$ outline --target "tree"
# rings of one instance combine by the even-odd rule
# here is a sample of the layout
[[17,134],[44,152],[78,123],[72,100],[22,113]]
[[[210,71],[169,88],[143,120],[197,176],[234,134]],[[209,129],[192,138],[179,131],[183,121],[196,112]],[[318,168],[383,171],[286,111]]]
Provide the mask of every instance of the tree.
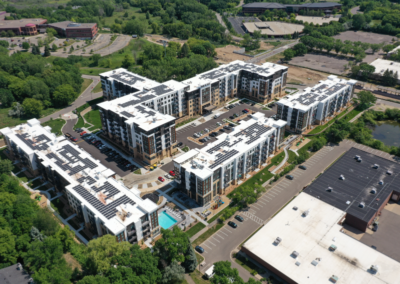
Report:
[[295,56],[295,51],[294,53],[293,49],[289,48],[290,49],[286,49],[283,54],[285,58],[285,60],[289,61],[290,60]]
[[58,50],[58,49],[57,45],[53,43],[52,46],[52,51],[54,52]]
[[376,53],[382,46],[382,44],[370,44],[370,47],[373,53]]
[[86,276],[81,280],[76,283],[78,284],[110,284],[110,280],[104,276],[96,275],[95,276],[89,275],[90,276]]
[[295,55],[298,56],[305,55],[307,52],[308,51],[306,45],[303,43],[299,43],[294,46],[293,47],[294,52],[295,50]]
[[123,61],[122,62],[122,67],[126,68],[128,69],[129,67],[134,65],[135,63],[135,62],[132,56],[128,54],[126,54]]
[[69,53],[72,53],[74,50],[74,48],[71,44],[70,48]]
[[31,271],[39,271],[40,268],[52,269],[62,262],[64,260],[63,255],[62,245],[60,241],[52,237],[48,237],[41,241],[37,240],[31,243],[31,246],[24,260],[24,261],[28,266]]
[[393,50],[395,46],[390,44],[383,46],[383,48],[382,48],[384,52],[388,53],[389,51]]
[[160,258],[164,260],[169,264],[175,260],[179,262],[184,262],[185,258],[185,253],[187,252],[187,248],[190,242],[185,232],[184,232],[177,227],[174,227],[172,231],[168,230],[161,229],[162,234],[162,238],[156,242],[155,247],[154,245],[154,250]]
[[40,55],[41,52],[40,51],[39,47],[35,45],[32,45],[32,51],[31,49],[32,54],[36,55]]
[[316,152],[317,151],[321,149],[324,145],[326,145],[327,142],[325,138],[322,137],[314,140],[313,139],[312,146],[312,151]]
[[52,37],[56,36],[58,33],[54,28],[47,28],[46,31],[47,34]]
[[10,107],[13,103],[15,100],[15,99],[10,90],[1,88],[0,91],[0,101],[3,107]]
[[90,58],[93,62],[95,66],[98,66],[99,60],[101,59],[101,55],[99,54],[93,54]]
[[14,168],[12,162],[10,160],[6,159],[4,160],[0,160],[0,176],[1,174],[5,174],[9,175],[13,169]]
[[15,236],[8,230],[0,228],[0,263],[5,266],[8,266],[16,263],[18,255],[17,251],[15,249]]
[[158,259],[148,248],[143,250],[137,245],[133,245],[129,249],[122,252],[119,256],[115,256],[112,260],[112,264],[117,264],[120,266],[130,267],[134,273],[140,277],[144,283],[159,283],[162,277],[161,271],[158,268]]
[[90,241],[87,246],[87,257],[91,264],[88,268],[88,270],[91,270],[92,274],[101,273],[107,271],[110,267],[110,261],[111,259],[120,255],[125,251],[130,249],[131,245],[127,242],[122,242],[118,243],[115,236],[110,235],[106,235],[99,238]]
[[160,33],[160,29],[158,24],[155,22],[154,21],[151,25],[152,30],[152,34],[158,34]]
[[32,98],[26,98],[23,102],[22,106],[25,114],[30,117],[40,118],[42,110],[43,110],[43,106],[42,102]]
[[360,67],[361,75],[364,80],[368,79],[371,74],[375,72],[375,67],[366,63],[361,63],[359,67]]
[[147,25],[148,25],[146,21],[141,21],[138,19],[134,20],[131,20],[127,22],[123,28],[123,32],[126,34],[136,34],[140,36],[143,36],[145,33],[147,29]]
[[77,96],[77,94],[72,86],[68,84],[65,84],[58,86],[53,94],[53,100],[56,106],[66,106],[73,102],[74,100]]
[[75,241],[74,240],[75,234],[74,232],[70,230],[69,226],[64,226],[63,228],[59,228],[59,229],[55,235],[55,238],[61,241],[61,242],[63,246],[63,252],[66,253],[70,251],[72,246],[73,245]]
[[231,283],[229,279],[234,279],[234,283],[237,284],[242,284],[245,282],[240,278],[238,270],[235,268],[231,268],[231,263],[228,261],[220,261],[215,263],[214,264],[214,275],[211,279],[211,283],[215,284],[224,283]]
[[382,81],[383,85],[390,86],[395,86],[397,83],[398,78],[397,73],[393,73],[393,71],[388,69],[386,70],[385,70],[382,77]]
[[10,37],[14,37],[15,35],[15,34],[12,30],[8,30],[7,32],[7,36]]
[[178,263],[175,259],[170,265],[165,268],[161,283],[168,284],[181,283],[184,279],[185,269],[180,265]]
[[185,42],[182,46],[178,54],[179,57],[181,58],[188,57],[190,53],[190,49],[187,43]]
[[70,277],[71,279],[72,272],[71,268],[68,266],[64,259],[63,258],[64,261],[59,263],[58,265],[50,269],[45,268],[41,268],[33,275],[34,283],[41,284],[55,283],[64,284],[70,284],[71,282]]
[[30,237],[31,235],[32,240],[38,240],[43,241],[44,237],[46,236],[50,236],[55,235],[59,228],[58,222],[55,220],[53,215],[48,209],[44,209],[37,212],[36,217],[35,215],[32,221],[33,221],[33,226],[30,232]]
[[44,55],[42,56],[47,57],[51,55],[50,51],[50,47],[49,49],[48,45],[45,46]]
[[23,42],[22,44],[22,48],[26,50],[29,49],[30,46],[28,42]]
[[187,272],[193,272],[196,268],[198,264],[197,262],[197,258],[194,250],[191,244],[189,244],[186,254],[184,263],[183,264],[183,265],[186,269]]
[[16,102],[15,101],[12,105],[12,109],[9,110],[8,115],[11,116],[20,118],[23,114],[24,116],[24,111],[23,107],[20,103]]
[[358,106],[360,110],[364,110],[368,108],[376,102],[376,98],[371,92],[367,91],[362,91],[357,94],[357,96],[356,100],[359,104],[359,106]]

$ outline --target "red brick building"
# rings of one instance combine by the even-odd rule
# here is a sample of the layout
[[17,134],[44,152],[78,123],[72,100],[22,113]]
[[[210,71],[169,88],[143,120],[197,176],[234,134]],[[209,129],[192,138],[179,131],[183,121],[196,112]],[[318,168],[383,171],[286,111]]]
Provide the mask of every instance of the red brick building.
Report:
[[95,23],[75,23],[71,21],[63,21],[65,22],[52,23],[44,25],[46,26],[41,26],[41,28],[53,28],[57,31],[60,36],[64,36],[67,38],[88,39],[92,39],[97,35],[98,29],[97,24]]
[[4,20],[0,21],[0,32],[4,31],[8,32],[9,30],[13,31],[15,35],[34,35],[38,34],[38,30],[36,26],[45,24],[48,21],[45,19],[38,18],[36,19],[32,19],[10,20]]

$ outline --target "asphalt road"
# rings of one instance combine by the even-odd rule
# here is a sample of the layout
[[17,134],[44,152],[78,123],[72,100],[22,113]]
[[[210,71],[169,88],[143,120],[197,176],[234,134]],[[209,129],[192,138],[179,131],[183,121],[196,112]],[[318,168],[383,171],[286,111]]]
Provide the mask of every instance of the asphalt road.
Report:
[[358,6],[353,8],[352,8],[350,12],[351,12],[352,15],[354,15],[358,13],[364,14],[362,13],[364,12],[360,11],[359,10],[360,7]]
[[294,176],[294,180],[290,180],[283,178],[265,193],[258,201],[239,213],[245,219],[242,223],[236,220],[232,220],[239,226],[235,229],[227,225],[222,228],[201,245],[205,250],[203,254],[206,264],[200,269],[203,273],[215,262],[220,261],[231,260],[233,267],[239,269],[239,274],[246,282],[251,277],[250,273],[231,259],[231,253],[254,232],[261,226],[269,221],[270,218],[286,204],[319,174],[339,157],[343,153],[352,147],[352,143],[342,143],[339,145],[325,147],[311,157],[308,161],[303,164],[307,166],[307,170],[302,170],[297,168],[290,174]]
[[44,117],[38,120],[42,123],[47,121],[51,118],[56,119],[54,118],[58,118],[63,114],[70,112],[83,105],[87,102],[96,98],[104,96],[102,92],[94,93],[92,93],[92,89],[98,84],[100,80],[100,76],[82,75],[82,78],[90,79],[94,80],[93,81],[85,91],[69,106],[63,109],[48,116]]
[[295,42],[294,42],[276,49],[270,52],[250,59],[245,62],[252,63],[257,63],[261,61],[271,57],[275,55],[285,51],[287,49],[292,47],[298,43],[297,41]]
[[[193,126],[193,124],[177,129],[177,142],[184,142],[182,147],[187,146],[191,149],[197,148],[200,149],[204,147],[209,143],[214,142],[220,138],[218,136],[212,139],[202,145],[197,144],[187,139],[194,136],[192,135],[197,132],[203,131],[207,128],[211,131],[217,127],[216,122],[223,122],[222,119],[227,119],[235,113],[242,113],[242,109],[249,109],[258,112],[262,112],[268,117],[276,114],[276,110],[263,110],[254,106],[247,104],[242,104],[222,114],[216,119],[213,118],[197,126]],[[173,169],[173,162],[168,163],[161,168],[165,171],[168,172]],[[208,114],[213,117],[215,113]],[[229,133],[232,131],[225,131],[225,133]]]

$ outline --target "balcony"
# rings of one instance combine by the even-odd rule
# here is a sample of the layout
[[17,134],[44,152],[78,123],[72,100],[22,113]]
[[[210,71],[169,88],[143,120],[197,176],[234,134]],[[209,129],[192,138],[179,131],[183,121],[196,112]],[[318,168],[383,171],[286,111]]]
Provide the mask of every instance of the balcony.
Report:
[[128,237],[130,237],[136,233],[136,230],[133,230],[128,232]]
[[136,241],[137,237],[135,236],[134,236],[131,238],[127,240],[131,243],[135,241]]
[[146,221],[142,223],[142,227],[144,227],[148,225],[149,225],[150,222],[148,221]]
[[[150,230],[150,226],[147,227],[142,230],[143,234],[144,233]],[[149,233],[150,233],[150,232],[149,231]]]

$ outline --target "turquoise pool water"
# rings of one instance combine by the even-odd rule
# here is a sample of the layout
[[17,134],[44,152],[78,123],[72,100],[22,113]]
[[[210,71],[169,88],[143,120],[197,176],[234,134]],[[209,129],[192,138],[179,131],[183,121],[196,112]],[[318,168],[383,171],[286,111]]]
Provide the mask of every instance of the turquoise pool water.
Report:
[[174,225],[176,222],[177,224],[177,220],[176,220],[167,213],[163,211],[158,215],[159,223],[159,224],[162,228],[167,229]]

